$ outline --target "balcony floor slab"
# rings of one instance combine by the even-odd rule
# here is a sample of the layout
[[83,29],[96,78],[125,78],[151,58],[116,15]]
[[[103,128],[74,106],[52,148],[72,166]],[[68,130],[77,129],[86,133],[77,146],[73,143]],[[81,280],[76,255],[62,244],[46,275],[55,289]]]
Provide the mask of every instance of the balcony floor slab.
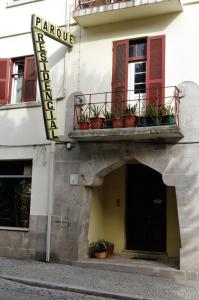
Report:
[[170,142],[176,142],[184,137],[178,125],[164,125],[162,126],[150,126],[144,127],[122,128],[99,129],[79,130],[74,130],[69,133],[68,137],[74,140],[81,142],[102,142],[123,141],[132,141],[155,142],[159,141]]

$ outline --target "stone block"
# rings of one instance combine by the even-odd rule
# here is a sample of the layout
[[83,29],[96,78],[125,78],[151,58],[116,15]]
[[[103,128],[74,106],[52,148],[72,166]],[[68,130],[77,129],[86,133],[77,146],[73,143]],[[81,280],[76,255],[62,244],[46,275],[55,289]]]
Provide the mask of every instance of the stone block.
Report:
[[12,232],[12,235],[13,243],[12,247],[16,249],[17,247],[17,249],[21,249],[23,244],[24,232],[23,232],[17,231],[19,232]]
[[5,230],[0,230],[0,247],[4,248],[8,247],[12,248],[13,244],[13,236],[15,233],[11,231]]
[[[184,249],[182,248],[180,252],[180,270],[184,270],[194,272],[199,272],[199,248],[196,249],[188,247],[189,248]],[[192,275],[189,276],[193,276],[193,273]]]
[[186,274],[186,280],[194,280],[195,281],[199,279],[198,274],[198,272],[188,271],[184,274]]
[[196,249],[199,253],[199,228],[184,228],[180,226],[180,228],[181,242],[183,251],[188,251],[189,248],[190,250],[190,254],[192,250],[196,251]]
[[[198,228],[199,230],[199,206],[194,206],[190,203],[188,203],[184,205],[178,205],[178,211],[180,227],[193,228]],[[198,242],[199,244],[199,240],[198,238]]]

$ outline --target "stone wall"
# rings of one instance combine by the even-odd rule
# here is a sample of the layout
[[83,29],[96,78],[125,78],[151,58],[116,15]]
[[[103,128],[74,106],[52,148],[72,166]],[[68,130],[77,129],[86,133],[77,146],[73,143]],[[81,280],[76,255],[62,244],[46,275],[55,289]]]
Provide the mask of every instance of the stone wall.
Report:
[[34,259],[38,260],[45,261],[46,249],[46,240],[47,216],[35,216],[31,215],[30,218],[30,224],[29,229],[25,230],[19,230],[12,228],[12,230],[6,229],[8,230],[2,229],[0,231],[0,256],[28,259]]
[[[56,157],[55,176],[56,180],[55,187],[55,197],[53,217],[52,236],[52,246],[51,253],[60,260],[72,260],[87,257],[88,234],[88,230],[90,207],[90,203],[92,195],[92,187],[98,185],[102,184],[104,176],[113,170],[125,164],[134,159],[160,172],[166,185],[175,187],[176,191],[181,241],[182,246],[180,256],[180,268],[186,270],[199,270],[199,182],[198,178],[199,170],[199,162],[198,158],[199,148],[199,123],[198,119],[199,111],[199,87],[195,84],[191,82],[184,82],[178,87],[182,90],[182,95],[180,107],[180,126],[185,137],[178,142],[173,144],[164,144],[159,141],[151,143],[130,143],[126,142],[120,143],[73,143],[71,149],[68,151],[65,145],[57,145]],[[78,174],[78,180],[77,185],[70,185],[70,174]]]

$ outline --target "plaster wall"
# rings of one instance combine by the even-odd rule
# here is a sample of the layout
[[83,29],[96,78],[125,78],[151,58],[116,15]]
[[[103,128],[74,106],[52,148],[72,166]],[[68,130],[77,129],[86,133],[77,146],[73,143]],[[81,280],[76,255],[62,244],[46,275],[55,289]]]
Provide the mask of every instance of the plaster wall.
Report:
[[80,91],[84,94],[98,92],[111,91],[112,71],[112,42],[118,40],[129,39],[150,36],[166,34],[166,51],[165,86],[171,86],[178,85],[181,81],[189,80],[198,83],[197,67],[197,61],[187,58],[191,55],[196,58],[199,47],[199,41],[195,38],[199,24],[198,16],[199,12],[199,2],[194,4],[184,6],[184,11],[181,13],[175,13],[131,21],[104,25],[95,27],[81,28],[77,25],[71,27],[71,31],[76,37],[76,44],[73,50],[69,55],[69,60],[72,64],[69,67],[69,74],[72,74],[72,78],[70,78],[70,91]]

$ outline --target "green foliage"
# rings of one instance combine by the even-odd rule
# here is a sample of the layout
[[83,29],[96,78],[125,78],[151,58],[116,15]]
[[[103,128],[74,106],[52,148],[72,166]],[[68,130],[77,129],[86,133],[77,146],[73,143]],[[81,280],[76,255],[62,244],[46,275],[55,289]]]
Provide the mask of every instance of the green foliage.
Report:
[[82,113],[80,117],[80,121],[82,122],[86,122],[89,121],[89,117],[87,113]]
[[125,111],[125,115],[128,116],[135,115],[136,110],[137,106],[136,104],[132,106],[130,104],[126,107]]
[[106,111],[104,112],[103,113],[106,121],[112,121],[114,114],[111,112]]
[[112,119],[120,119],[121,117],[120,113],[118,112],[114,112],[113,115]]
[[164,107],[162,104],[157,105],[152,102],[152,104],[151,102],[147,108],[147,115],[150,116],[160,116],[164,115],[165,108]]
[[174,111],[174,107],[173,107],[170,105],[166,105],[165,108],[165,114],[168,115],[174,115],[175,114]]
[[98,240],[97,242],[93,242],[89,244],[89,255],[90,257],[94,256],[95,253],[99,253],[107,251],[107,247],[105,242],[103,241],[105,240]]
[[93,105],[92,103],[91,108],[92,117],[98,118],[100,115],[102,107],[94,104]]

